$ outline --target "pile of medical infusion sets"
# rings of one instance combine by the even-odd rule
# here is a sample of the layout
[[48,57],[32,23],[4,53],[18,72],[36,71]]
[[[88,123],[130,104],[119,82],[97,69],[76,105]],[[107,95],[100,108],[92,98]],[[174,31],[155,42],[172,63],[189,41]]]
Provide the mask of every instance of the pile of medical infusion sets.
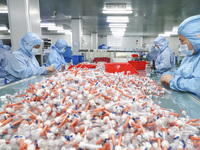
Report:
[[57,150],[73,150],[80,149],[103,150],[157,150],[161,149],[166,150],[172,149],[173,150],[192,150],[200,148],[199,126],[198,119],[190,119],[184,111],[182,112],[185,117],[180,117],[180,115],[170,110],[165,109],[154,103],[152,97],[160,97],[167,93],[165,89],[161,87],[154,81],[147,77],[140,77],[136,75],[124,75],[124,73],[118,73],[110,74],[100,69],[88,69],[72,68],[67,71],[58,73],[48,78],[43,78],[41,82],[35,83],[34,85],[30,84],[30,88],[26,90],[22,90],[14,95],[5,95],[5,104],[1,106],[0,115],[0,133],[3,137],[0,140],[0,150],[21,149],[33,150],[37,149],[44,150],[50,149]]

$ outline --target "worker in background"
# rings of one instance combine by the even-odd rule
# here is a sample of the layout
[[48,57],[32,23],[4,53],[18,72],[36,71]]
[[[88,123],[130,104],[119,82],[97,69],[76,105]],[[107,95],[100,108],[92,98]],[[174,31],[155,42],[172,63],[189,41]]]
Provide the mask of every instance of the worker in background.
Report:
[[12,52],[11,47],[8,45],[3,45],[4,49],[8,50],[11,54]]
[[9,82],[11,82],[26,78],[37,75],[43,75],[49,73],[47,72],[52,72],[55,70],[53,66],[46,67],[44,66],[40,67],[38,62],[35,57],[36,53],[37,54],[42,42],[40,38],[35,34],[31,32],[26,33],[24,36],[21,40],[20,45],[20,49],[17,50],[12,53],[7,66],[6,67],[6,71],[8,72],[8,76],[6,78],[9,84]]
[[5,78],[7,74],[5,70],[6,65],[8,64],[8,59],[9,61],[10,55],[11,55],[9,51],[8,51],[4,48],[2,40],[0,38],[0,78]]
[[[159,53],[156,60],[155,61],[155,66],[156,72],[161,73],[165,73],[163,72],[170,71],[175,65],[175,61],[173,52],[171,50],[168,46],[169,43],[165,37],[161,36],[158,37],[154,40],[155,48],[159,50]],[[153,65],[150,67],[153,68]]]
[[57,70],[61,68],[63,70],[62,66],[66,67],[65,66],[68,64],[65,61],[64,56],[63,58],[63,54],[66,50],[67,46],[68,45],[66,41],[62,39],[58,39],[55,45],[56,46],[52,46],[52,50],[48,57],[47,61],[46,65],[47,63],[47,66],[49,66],[53,65],[55,68]]
[[188,18],[181,23],[178,28],[178,34],[180,42],[180,45],[181,51],[185,53],[186,55],[183,59],[181,63],[180,67],[172,72],[166,72],[161,78],[161,83],[169,85],[171,89],[182,91],[192,92],[198,96],[200,96],[200,45],[200,25],[199,27],[200,21],[200,15],[196,15]]
[[154,59],[154,62],[157,58],[159,51],[157,48],[156,50],[154,44],[151,48],[151,51],[147,54],[146,59],[147,61],[152,62]]

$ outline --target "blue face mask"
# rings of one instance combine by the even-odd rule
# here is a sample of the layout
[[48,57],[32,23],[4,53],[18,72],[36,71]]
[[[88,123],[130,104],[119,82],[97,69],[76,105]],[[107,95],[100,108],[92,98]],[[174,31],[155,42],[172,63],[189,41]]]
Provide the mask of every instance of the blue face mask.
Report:
[[181,53],[182,52],[187,55],[189,56],[193,55],[194,51],[195,50],[189,50],[187,45],[188,45],[188,43],[186,44],[180,44]]
[[33,48],[31,52],[32,55],[36,55],[38,53],[38,49]]

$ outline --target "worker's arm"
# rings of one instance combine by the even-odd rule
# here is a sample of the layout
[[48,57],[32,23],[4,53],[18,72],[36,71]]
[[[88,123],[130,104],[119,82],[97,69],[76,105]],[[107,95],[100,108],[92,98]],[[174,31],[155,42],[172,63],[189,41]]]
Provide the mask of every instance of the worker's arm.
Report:
[[[21,79],[37,75],[47,74],[47,69],[43,66],[44,67],[40,67],[36,59],[33,59],[33,62],[28,62],[28,60],[23,58],[23,55],[17,54],[11,56],[11,62],[9,64],[8,68],[8,72],[10,73],[14,76],[20,79]],[[31,64],[36,67],[32,67],[26,63],[31,63]]]

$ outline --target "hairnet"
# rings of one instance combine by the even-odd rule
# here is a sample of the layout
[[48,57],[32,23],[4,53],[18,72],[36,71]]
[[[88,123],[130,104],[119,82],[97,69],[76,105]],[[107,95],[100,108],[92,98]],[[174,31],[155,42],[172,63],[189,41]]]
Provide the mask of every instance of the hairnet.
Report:
[[162,36],[158,36],[154,41],[154,44],[158,45],[161,52],[167,47],[168,47],[169,42],[168,42],[166,38]]
[[20,43],[20,47],[22,50],[30,55],[31,55],[30,52],[32,48],[36,45],[41,45],[42,42],[40,38],[35,34],[31,32],[29,32],[25,34],[23,38],[22,38]]
[[197,16],[193,16],[186,19],[179,25],[178,30],[178,34],[183,36],[187,38],[190,41],[194,48],[196,52],[199,52],[200,50],[200,15],[195,15]]
[[61,39],[58,39],[55,45],[56,48],[62,51],[66,48],[68,44],[65,40]]
[[0,47],[3,48],[3,42],[0,38]]

